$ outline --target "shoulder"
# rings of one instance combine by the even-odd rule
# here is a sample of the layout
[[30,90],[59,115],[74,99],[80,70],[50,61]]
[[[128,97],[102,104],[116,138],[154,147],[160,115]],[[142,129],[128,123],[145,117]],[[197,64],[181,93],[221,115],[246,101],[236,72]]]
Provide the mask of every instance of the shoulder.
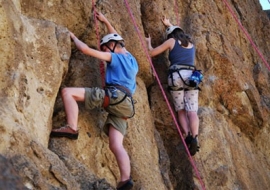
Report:
[[112,60],[115,61],[120,62],[118,61],[124,62],[122,61],[127,61],[131,58],[135,58],[134,57],[130,52],[126,51],[122,52],[119,52],[111,53],[112,57]]
[[175,39],[171,38],[169,39],[168,39],[165,41],[164,41],[162,45],[168,47],[174,46],[175,42]]
[[177,41],[173,38],[170,38],[163,43],[166,44],[167,47],[171,50],[172,50],[176,42]]
[[174,44],[176,41],[174,38],[170,38],[168,39],[163,43],[170,43]]
[[195,48],[194,44],[190,42],[189,41],[188,48]]

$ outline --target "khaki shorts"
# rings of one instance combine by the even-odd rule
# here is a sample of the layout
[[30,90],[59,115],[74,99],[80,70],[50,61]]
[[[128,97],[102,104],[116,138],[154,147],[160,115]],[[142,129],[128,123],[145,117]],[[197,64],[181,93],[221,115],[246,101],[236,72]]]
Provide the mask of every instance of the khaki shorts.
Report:
[[[197,112],[198,110],[198,98],[199,90],[195,89],[197,90],[171,90],[170,92],[172,96],[175,109],[177,111],[185,109],[187,111],[192,111]],[[184,84],[184,83],[178,73],[179,72],[173,72],[172,75],[168,77],[168,85],[172,88],[170,89],[175,89],[184,88],[182,89],[188,88],[188,86]],[[191,70],[183,70],[179,71],[184,81],[185,80],[186,80],[191,76],[192,72]]]
[[[126,135],[127,127],[128,127],[127,122],[127,117],[129,117],[133,115],[134,111],[132,99],[133,98],[129,97],[123,98],[125,97],[125,93],[117,89],[116,92],[118,98],[111,98],[111,93],[109,92],[108,94],[110,98],[110,104],[116,104],[114,105],[110,105],[104,109],[109,113],[103,129],[108,136],[109,132],[109,126],[110,124],[124,135]],[[102,107],[104,100],[105,94],[105,90],[97,87],[93,87],[95,88],[85,88],[85,107],[88,109],[98,108]],[[117,103],[121,101],[121,103],[117,104]]]

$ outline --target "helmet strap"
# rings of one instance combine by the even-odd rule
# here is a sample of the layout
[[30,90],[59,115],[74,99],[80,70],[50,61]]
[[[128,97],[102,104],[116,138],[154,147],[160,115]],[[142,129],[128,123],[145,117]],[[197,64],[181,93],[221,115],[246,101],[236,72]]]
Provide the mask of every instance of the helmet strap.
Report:
[[106,43],[105,45],[112,53],[113,51]]
[[113,41],[115,42],[112,50],[106,43],[105,45],[113,54],[114,52],[116,47],[119,42],[117,41]]

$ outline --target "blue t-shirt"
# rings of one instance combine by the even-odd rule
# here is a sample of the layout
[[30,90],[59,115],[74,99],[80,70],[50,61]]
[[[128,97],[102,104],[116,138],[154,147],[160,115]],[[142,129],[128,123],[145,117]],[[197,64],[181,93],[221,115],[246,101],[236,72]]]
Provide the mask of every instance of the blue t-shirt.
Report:
[[106,75],[106,84],[110,84],[121,85],[129,89],[132,94],[134,94],[136,87],[136,76],[138,72],[138,65],[136,59],[128,52],[124,54],[115,53],[111,53],[112,57],[112,61],[107,64]]
[[175,44],[173,48],[169,53],[169,59],[172,67],[172,65],[191,65],[193,66],[194,65],[195,57],[195,49],[194,44],[192,48],[185,48],[181,46],[178,42],[178,40],[175,40]]

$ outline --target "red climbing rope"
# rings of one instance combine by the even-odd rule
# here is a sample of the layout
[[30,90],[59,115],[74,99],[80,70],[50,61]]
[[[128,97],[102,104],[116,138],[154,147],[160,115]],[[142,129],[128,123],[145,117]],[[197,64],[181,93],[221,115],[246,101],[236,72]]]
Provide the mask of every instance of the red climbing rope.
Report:
[[[92,6],[94,17],[95,27],[96,31],[97,41],[98,50],[100,50],[100,40],[99,29],[98,25],[97,16],[96,18],[97,13],[95,5],[94,0],[92,0]],[[101,79],[102,87],[106,86],[105,85],[105,66],[103,61],[100,61],[100,69]]]
[[179,18],[178,14],[179,16],[178,7],[177,0],[175,0],[175,4],[174,7],[175,11],[175,15],[178,15],[176,16],[177,20],[177,25],[180,26],[180,22]]
[[[270,72],[270,67],[266,60],[265,59],[262,54],[257,47],[250,36],[241,23],[238,19],[231,7],[229,5],[227,1],[228,0],[223,0],[223,1],[226,5],[233,17],[236,21],[241,29],[244,33],[250,42],[253,47],[260,57],[265,65],[268,69]],[[270,0],[268,0],[269,1],[270,3]]]
[[204,184],[201,178],[198,170],[197,167],[196,167],[193,159],[189,152],[188,148],[185,142],[179,126],[177,120],[171,107],[165,92],[163,88],[157,73],[154,67],[147,49],[145,45],[144,41],[140,32],[137,25],[132,12],[128,3],[127,0],[124,0],[130,16],[132,20],[134,26],[139,37],[144,50],[145,53],[146,51],[147,58],[149,62],[150,63],[159,86],[164,98],[166,102],[172,117],[177,128],[178,132],[185,147],[187,153],[189,157],[189,159],[200,182],[203,190],[205,190]]

